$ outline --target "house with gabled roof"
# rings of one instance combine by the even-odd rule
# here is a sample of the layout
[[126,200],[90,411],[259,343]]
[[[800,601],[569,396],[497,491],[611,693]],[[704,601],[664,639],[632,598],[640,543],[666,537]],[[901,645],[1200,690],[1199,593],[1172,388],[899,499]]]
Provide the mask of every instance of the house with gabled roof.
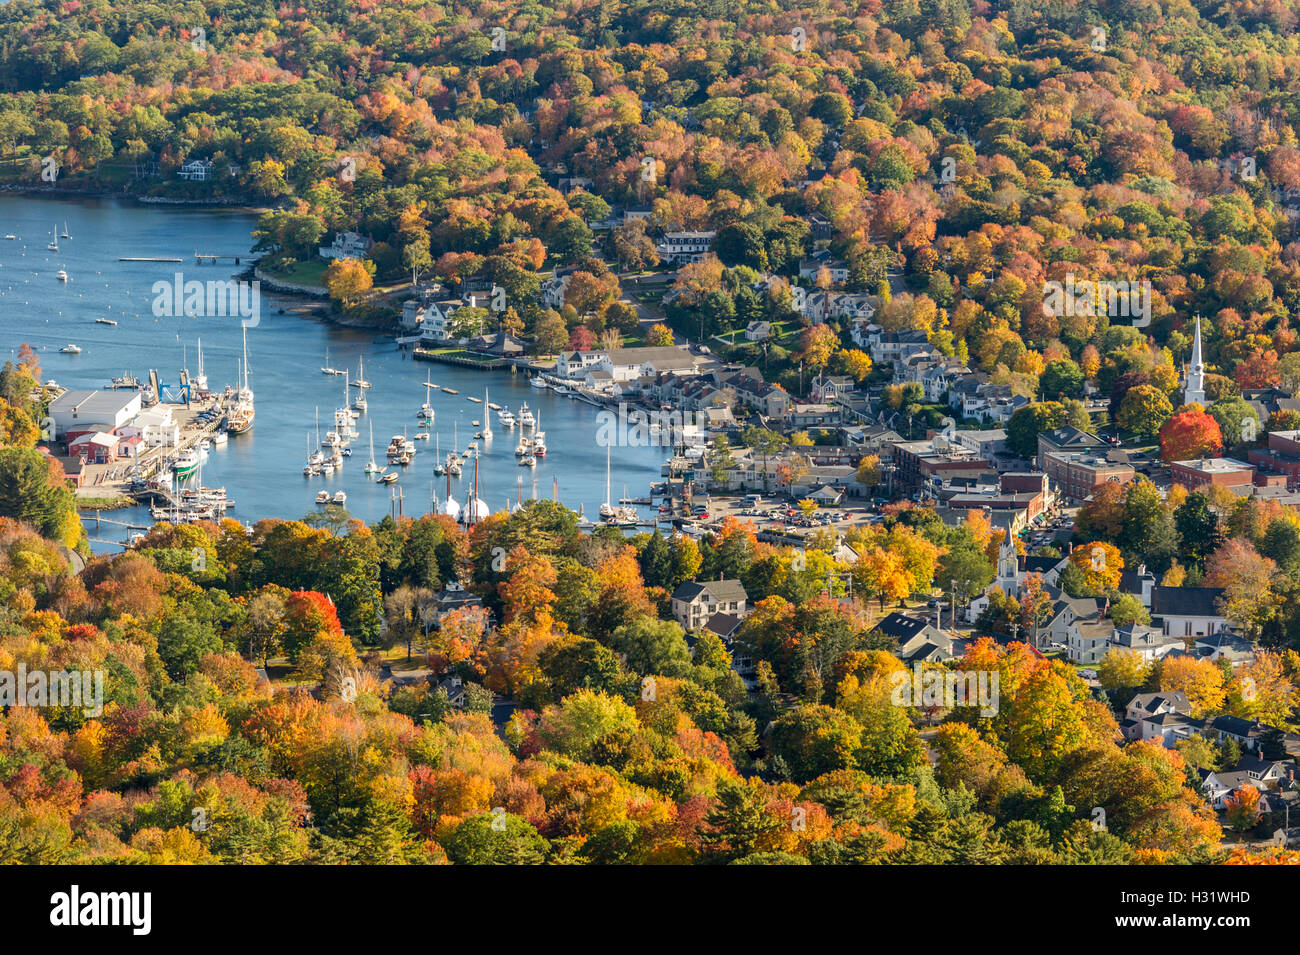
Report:
[[674,618],[688,631],[702,628],[717,613],[731,614],[743,619],[747,614],[747,595],[743,584],[737,579],[720,579],[715,581],[686,581],[678,585],[671,596],[671,608]]
[[1154,618],[1159,618],[1163,631],[1168,635],[1201,637],[1217,633],[1228,625],[1228,620],[1221,612],[1220,605],[1224,592],[1223,588],[1158,586],[1153,589],[1151,610]]
[[926,619],[898,612],[893,612],[876,622],[874,629],[895,642],[894,653],[905,662],[938,662],[951,659],[956,655],[954,641],[950,635]]

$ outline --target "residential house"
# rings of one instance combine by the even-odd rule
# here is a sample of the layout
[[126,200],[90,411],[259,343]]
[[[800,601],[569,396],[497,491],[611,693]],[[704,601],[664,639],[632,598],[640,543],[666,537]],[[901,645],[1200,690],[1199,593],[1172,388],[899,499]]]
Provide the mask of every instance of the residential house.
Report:
[[667,264],[684,264],[702,261],[709,253],[717,232],[711,231],[686,231],[665,233],[656,247],[661,261]]
[[1170,652],[1183,649],[1184,644],[1181,638],[1166,634],[1159,628],[1134,624],[1115,629],[1110,645],[1112,649],[1130,650],[1139,653],[1145,661],[1151,662],[1161,659]]
[[1127,705],[1125,712],[1125,718],[1120,725],[1123,735],[1128,739],[1142,738],[1141,728],[1143,721],[1162,714],[1174,714],[1190,716],[1191,712],[1190,703],[1182,691],[1162,691],[1150,693],[1141,693],[1134,696]]
[[214,164],[209,160],[195,160],[186,161],[179,169],[176,175],[183,180],[198,182],[207,182],[213,177]]
[[877,622],[874,629],[895,642],[894,653],[905,662],[938,662],[954,658],[954,642],[952,637],[927,619],[894,611]]
[[458,581],[449,581],[444,588],[436,593],[434,597],[434,606],[433,623],[438,624],[451,613],[457,610],[479,608],[483,607],[482,600],[476,595],[467,591]]
[[716,614],[724,613],[743,618],[746,614],[747,595],[741,581],[733,579],[721,579],[716,581],[685,581],[676,588],[671,596],[671,608],[674,618],[688,631],[700,629]]
[[799,274],[801,278],[816,280],[823,271],[828,273],[832,282],[837,285],[841,285],[848,281],[849,273],[848,264],[844,261],[836,258],[825,250],[818,250],[799,262]]
[[372,240],[368,237],[352,231],[337,232],[330,246],[323,246],[319,248],[319,254],[321,258],[333,260],[352,259],[363,259],[368,255],[373,244]]

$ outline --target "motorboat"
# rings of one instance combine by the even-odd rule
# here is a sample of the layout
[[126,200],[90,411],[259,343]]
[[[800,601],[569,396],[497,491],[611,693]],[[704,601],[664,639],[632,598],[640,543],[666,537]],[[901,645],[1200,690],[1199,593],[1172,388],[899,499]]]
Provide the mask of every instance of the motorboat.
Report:
[[69,343],[59,349],[59,353],[72,354],[79,354],[83,351],[78,345]]
[[199,465],[199,456],[194,450],[187,450],[180,453],[173,463],[172,468],[177,477],[183,478],[194,472]]
[[325,490],[320,490],[316,496],[315,503],[322,506],[330,503],[331,497],[330,493]]
[[332,497],[332,503],[339,505],[345,505],[347,500],[347,496],[344,490],[337,490]]

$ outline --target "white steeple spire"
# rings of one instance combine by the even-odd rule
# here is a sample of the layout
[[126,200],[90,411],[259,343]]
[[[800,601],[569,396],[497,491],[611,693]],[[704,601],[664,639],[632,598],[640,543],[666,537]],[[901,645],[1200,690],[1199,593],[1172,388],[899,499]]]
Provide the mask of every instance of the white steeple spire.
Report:
[[1202,355],[1202,345],[1199,315],[1196,315],[1194,339],[1191,358],[1186,377],[1184,396],[1184,403],[1194,403],[1205,404],[1204,378],[1204,367]]

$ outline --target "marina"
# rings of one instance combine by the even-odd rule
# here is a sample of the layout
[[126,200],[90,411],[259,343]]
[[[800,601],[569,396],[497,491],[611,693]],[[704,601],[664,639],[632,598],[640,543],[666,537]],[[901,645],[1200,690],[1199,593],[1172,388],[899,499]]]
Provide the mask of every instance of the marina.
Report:
[[[57,255],[43,250],[52,218],[48,201],[0,194],[0,216],[15,234],[38,237],[37,252],[22,240],[0,244],[0,334],[11,359],[20,344],[30,343],[41,357],[43,377],[69,388],[143,392],[170,410],[181,435],[178,447],[142,449],[134,458],[84,466],[79,496],[86,498],[133,497],[137,504],[104,514],[93,547],[110,551],[153,522],[152,505],[163,518],[203,512],[205,501],[178,496],[187,487],[223,488],[234,505],[222,513],[250,524],[266,517],[296,519],[316,510],[315,498],[324,489],[355,517],[371,523],[391,513],[399,490],[404,514],[414,517],[445,505],[448,492],[463,505],[477,463],[480,497],[493,511],[515,506],[524,498],[553,498],[594,518],[604,497],[605,449],[597,444],[599,403],[532,386],[532,375],[453,364],[441,365],[436,384],[428,372],[434,369],[374,330],[332,326],[313,317],[300,300],[262,292],[261,324],[246,329],[232,317],[153,315],[154,282],[171,283],[177,270],[164,250],[191,247],[226,250],[232,254],[197,274],[224,280],[236,254],[246,254],[257,217],[236,210],[145,207],[110,199],[63,202],[56,218],[72,236]],[[611,450],[614,479],[640,494],[660,476],[669,448],[618,445]],[[202,459],[201,482],[197,467],[170,492],[171,460],[192,448]],[[307,475],[303,454],[321,450],[331,430],[337,441]],[[386,447],[400,433],[408,463],[387,464]],[[59,266],[73,273],[73,282],[33,286]],[[531,465],[514,454],[520,433],[529,438]],[[237,412],[242,393],[255,394],[255,415]],[[511,420],[526,407],[534,421],[524,429]],[[641,507],[641,521],[653,523],[657,509]],[[131,261],[119,261],[122,248],[140,251]],[[318,406],[322,430],[314,433]]]

